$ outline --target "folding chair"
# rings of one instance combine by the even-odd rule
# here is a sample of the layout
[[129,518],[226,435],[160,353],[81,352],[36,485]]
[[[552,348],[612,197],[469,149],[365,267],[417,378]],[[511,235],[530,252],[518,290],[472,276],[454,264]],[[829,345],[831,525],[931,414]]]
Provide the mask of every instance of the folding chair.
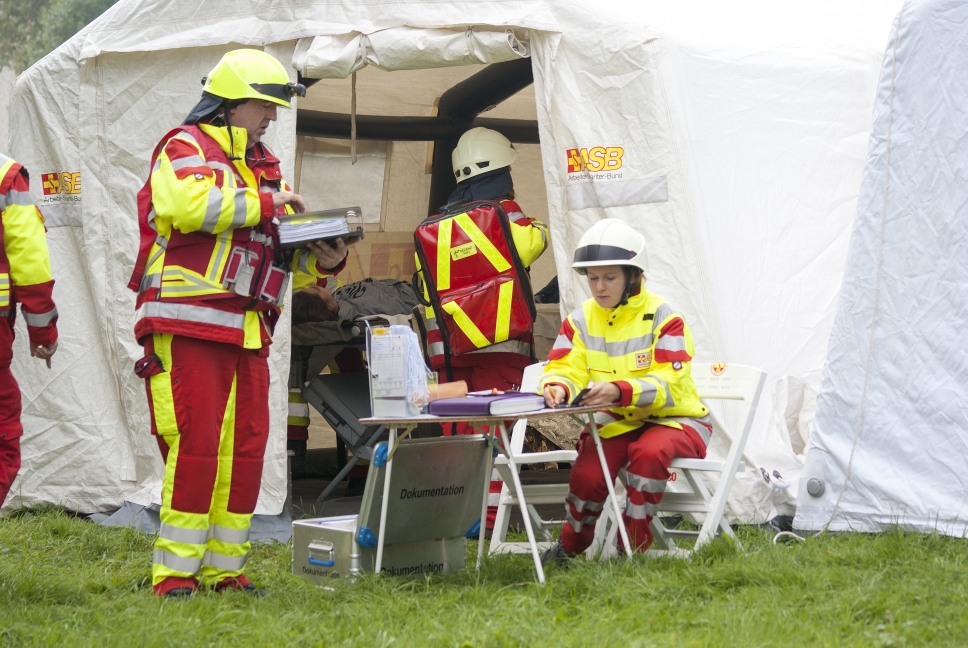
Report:
[[[740,430],[738,435],[733,434],[722,421],[713,408],[709,408],[714,434],[729,439],[730,445],[724,460],[701,459],[674,459],[670,469],[687,480],[691,492],[666,492],[658,506],[658,514],[652,519],[651,528],[657,548],[648,554],[686,557],[709,542],[721,532],[735,539],[735,535],[723,517],[729,493],[737,473],[745,471],[745,465],[755,471],[755,464],[745,455],[745,448],[766,377],[765,373],[757,369],[740,365],[693,363],[692,374],[700,397],[708,407],[710,399],[741,401],[740,415],[734,430]],[[602,559],[617,554],[617,526],[614,512],[607,506],[596,527],[595,541],[588,551],[589,560],[600,550]],[[699,531],[675,529],[666,527],[659,516],[663,514],[704,514],[705,518]],[[715,487],[711,492],[701,476],[703,472],[720,474]],[[676,540],[695,539],[692,550],[677,547]],[[624,494],[624,469],[618,479],[620,487],[615,490]]]
[[[511,471],[523,465],[550,462],[574,462],[578,454],[572,450],[527,453],[523,452],[523,447],[528,419],[519,419],[512,429],[509,450],[515,460],[515,468],[511,466],[504,454],[498,454],[494,464],[504,483],[501,493],[489,548],[489,555],[505,553],[530,554],[529,542],[507,542],[506,538],[510,519],[511,507],[521,507],[521,501],[514,489]],[[563,509],[568,490],[568,484],[542,484],[522,486],[526,506],[521,515],[529,515],[541,550],[548,548],[552,543],[551,529],[561,525],[564,520],[543,520],[534,508],[535,504],[561,504]],[[526,367],[522,381],[521,391],[536,391],[538,386],[545,362]]]

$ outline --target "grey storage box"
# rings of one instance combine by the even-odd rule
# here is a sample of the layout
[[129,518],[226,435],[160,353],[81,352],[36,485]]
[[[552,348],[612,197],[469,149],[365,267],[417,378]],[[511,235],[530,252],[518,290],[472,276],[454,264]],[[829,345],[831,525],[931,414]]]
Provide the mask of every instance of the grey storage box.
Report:
[[[466,560],[466,536],[477,537],[490,448],[483,437],[477,435],[427,439],[407,439],[396,445],[392,458],[382,571],[392,576],[450,572],[464,568]],[[321,585],[331,577],[351,576],[374,571],[388,461],[386,443],[382,443],[374,450],[374,459],[369,470],[359,515],[293,521],[293,574]]]

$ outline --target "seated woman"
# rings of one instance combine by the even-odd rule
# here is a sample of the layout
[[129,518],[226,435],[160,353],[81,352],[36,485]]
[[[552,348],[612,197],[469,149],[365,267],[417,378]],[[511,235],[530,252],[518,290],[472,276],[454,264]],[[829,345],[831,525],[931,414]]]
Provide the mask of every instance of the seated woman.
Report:
[[[669,467],[673,458],[704,458],[712,429],[706,408],[699,399],[689,368],[695,350],[691,334],[680,312],[644,288],[644,274],[648,269],[644,238],[619,219],[600,220],[582,236],[571,267],[586,277],[593,297],[566,318],[549,357],[540,386],[549,407],[570,402],[585,388],[591,386],[579,403],[604,407],[595,417],[612,480],[623,466],[627,473],[627,502],[623,517],[633,549],[644,552],[654,540],[649,526],[670,476]],[[566,507],[566,522],[559,542],[544,553],[543,562],[561,562],[584,551],[592,543],[595,525],[607,499],[607,487],[596,448],[585,430],[577,445],[578,457],[571,470]]]

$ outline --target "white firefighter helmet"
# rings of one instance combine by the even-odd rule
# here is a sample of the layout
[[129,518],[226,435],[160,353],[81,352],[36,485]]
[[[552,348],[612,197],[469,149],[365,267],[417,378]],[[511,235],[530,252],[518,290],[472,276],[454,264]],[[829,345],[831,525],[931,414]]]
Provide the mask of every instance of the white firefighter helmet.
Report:
[[510,142],[505,136],[496,131],[482,127],[475,127],[465,132],[460,138],[457,145],[452,153],[452,162],[454,174],[458,183],[483,173],[509,166],[514,162],[517,154]]
[[641,269],[644,274],[648,274],[648,260],[644,237],[620,219],[607,218],[597,222],[582,236],[574,253],[572,267],[580,274],[585,274],[588,267],[603,266],[633,266]]

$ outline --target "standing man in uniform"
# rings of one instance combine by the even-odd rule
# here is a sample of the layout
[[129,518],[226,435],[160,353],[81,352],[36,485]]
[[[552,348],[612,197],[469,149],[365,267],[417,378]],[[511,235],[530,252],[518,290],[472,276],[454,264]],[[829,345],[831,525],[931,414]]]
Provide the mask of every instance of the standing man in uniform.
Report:
[[57,312],[52,297],[53,282],[42,216],[29,194],[28,172],[24,167],[7,156],[0,154],[0,271],[0,506],[4,501],[21,465],[20,438],[22,434],[20,389],[10,369],[12,358],[16,307],[19,302],[27,325],[31,356],[45,360],[49,369],[51,359],[57,348]]
[[153,154],[150,177],[138,196],[141,248],[129,287],[138,292],[135,333],[146,354],[135,365],[136,374],[145,379],[152,426],[166,464],[162,491],[161,528],[155,544],[152,574],[153,589],[158,596],[189,596],[201,585],[258,592],[242,572],[250,549],[249,526],[258,496],[269,426],[269,344],[288,287],[290,270],[317,278],[335,274],[344,266],[347,248],[341,240],[333,248],[318,241],[289,259],[279,249],[275,216],[305,209],[304,201],[283,181],[278,160],[261,141],[279,106],[289,107],[291,97],[305,94],[305,87],[290,82],[284,66],[260,50],[243,49],[227,52],[205,80],[202,98],[182,125],[164,136]]

